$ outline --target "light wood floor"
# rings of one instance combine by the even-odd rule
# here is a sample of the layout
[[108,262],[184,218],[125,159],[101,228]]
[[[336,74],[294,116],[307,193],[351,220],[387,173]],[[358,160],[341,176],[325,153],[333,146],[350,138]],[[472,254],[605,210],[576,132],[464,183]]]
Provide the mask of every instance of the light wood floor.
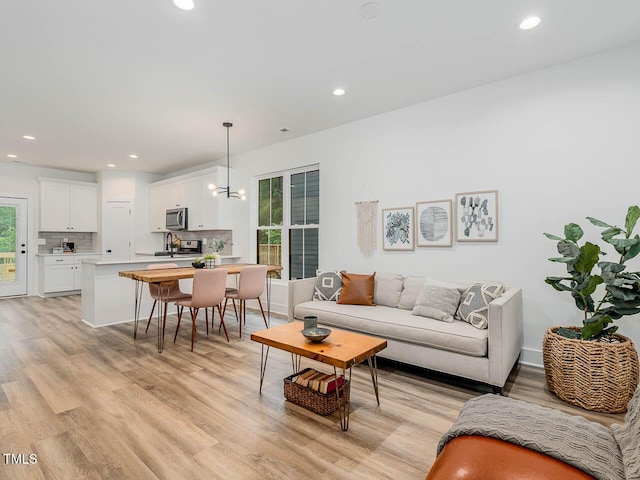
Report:
[[[350,429],[342,433],[337,414],[324,418],[284,401],[282,379],[291,373],[290,355],[272,348],[262,395],[258,393],[260,346],[249,340],[249,332],[264,328],[261,317],[248,315],[246,334],[239,340],[234,315],[227,314],[231,343],[217,332],[204,336],[204,320],[200,321],[194,353],[189,351],[189,328],[182,328],[176,344],[171,343],[176,317],[169,318],[166,348],[163,354],[157,354],[155,324],[134,342],[131,324],[94,329],[80,322],[80,296],[43,299],[35,297],[0,300],[0,454],[14,454],[37,454],[37,464],[6,465],[4,455],[0,455],[0,479],[206,479],[419,479],[425,476],[434,459],[437,441],[453,422],[464,401],[482,393],[431,378],[424,373],[394,364],[381,364],[379,374],[381,406],[377,407],[366,367],[354,367]],[[543,371],[525,366],[513,371],[505,393],[512,397],[559,408],[608,424],[622,420],[622,415],[602,415],[586,412],[558,401],[545,390]]]

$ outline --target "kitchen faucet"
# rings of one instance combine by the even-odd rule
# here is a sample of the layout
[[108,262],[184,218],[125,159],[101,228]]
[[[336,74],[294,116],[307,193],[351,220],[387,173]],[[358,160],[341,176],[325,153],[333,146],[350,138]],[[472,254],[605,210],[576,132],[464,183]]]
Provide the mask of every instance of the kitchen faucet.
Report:
[[171,232],[170,232],[166,234],[166,239],[168,239],[168,245],[170,253],[171,258],[172,257],[174,256],[173,251],[173,236]]

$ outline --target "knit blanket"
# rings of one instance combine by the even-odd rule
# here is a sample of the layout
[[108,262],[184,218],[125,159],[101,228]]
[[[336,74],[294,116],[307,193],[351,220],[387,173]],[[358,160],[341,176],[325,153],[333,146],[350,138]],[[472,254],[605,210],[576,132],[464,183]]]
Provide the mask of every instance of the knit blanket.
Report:
[[463,407],[458,418],[441,439],[438,445],[438,454],[443,449],[446,443],[458,436],[476,435],[494,438],[524,447],[555,458],[576,468],[600,480],[624,480],[625,476],[621,452],[611,430],[599,424],[552,409],[496,395],[489,394],[469,400]]

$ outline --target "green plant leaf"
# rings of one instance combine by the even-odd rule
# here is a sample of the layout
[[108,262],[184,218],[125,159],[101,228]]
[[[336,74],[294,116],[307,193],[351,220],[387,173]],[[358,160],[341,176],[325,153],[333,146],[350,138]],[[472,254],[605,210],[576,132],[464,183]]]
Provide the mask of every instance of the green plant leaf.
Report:
[[612,227],[612,226],[606,223],[592,217],[586,217],[586,219],[592,223],[594,225],[601,227]]
[[579,330],[573,330],[562,327],[559,327],[557,333],[562,336],[566,338],[576,339],[580,339],[581,337],[581,331]]
[[582,284],[578,288],[584,296],[588,296],[593,294],[595,292],[598,285],[603,283],[604,281],[601,276],[596,275],[592,276],[588,276]]
[[548,260],[553,262],[562,263],[572,264],[576,263],[577,259],[578,258],[570,257],[563,257],[559,258],[549,258]]
[[547,233],[543,233],[546,237],[550,239],[556,241],[558,241],[565,240],[560,237]]
[[631,236],[633,231],[640,216],[640,207],[636,206],[631,206],[628,210],[625,222],[625,227],[627,232],[627,238]]
[[636,244],[630,247],[627,252],[624,256],[622,261],[625,262],[637,256],[640,252],[640,238],[637,234],[634,238],[639,240]]
[[586,242],[580,249],[581,253],[575,265],[576,270],[581,273],[589,273],[598,262],[600,253],[600,247],[596,245],[589,242]]
[[545,279],[545,283],[546,283],[550,285],[555,289],[559,291],[570,291],[573,289],[572,288],[561,283],[560,282],[561,280],[565,280],[565,279],[558,277],[549,277]]
[[601,336],[606,326],[613,321],[608,315],[595,315],[589,319],[585,320],[582,330],[582,339],[587,340],[593,340]]
[[627,238],[623,239],[611,239],[607,241],[614,247],[619,254],[623,255],[627,255],[627,250],[635,246],[640,242],[640,238]]
[[602,272],[619,273],[625,270],[626,266],[619,263],[603,261],[597,264],[599,268],[600,268]]
[[612,227],[603,231],[601,235],[603,240],[608,242],[611,239],[617,235],[623,232],[623,230],[618,227]]
[[614,299],[622,300],[626,302],[631,302],[636,301],[640,304],[640,295],[632,289],[614,286],[612,285],[607,285],[606,290],[611,294]]
[[578,225],[574,223],[571,223],[564,226],[564,233],[567,240],[572,240],[570,241],[577,242],[584,234],[582,228]]
[[566,257],[578,258],[581,252],[579,247],[573,242],[566,240],[561,240],[557,245],[557,249],[560,254]]

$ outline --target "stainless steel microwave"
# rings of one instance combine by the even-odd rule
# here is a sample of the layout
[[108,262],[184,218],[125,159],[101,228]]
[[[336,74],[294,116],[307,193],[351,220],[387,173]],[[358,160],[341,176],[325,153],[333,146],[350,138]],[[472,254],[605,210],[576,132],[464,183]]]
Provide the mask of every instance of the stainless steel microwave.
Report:
[[166,229],[173,231],[187,230],[188,226],[188,212],[187,208],[179,208],[177,209],[170,209],[166,211]]

